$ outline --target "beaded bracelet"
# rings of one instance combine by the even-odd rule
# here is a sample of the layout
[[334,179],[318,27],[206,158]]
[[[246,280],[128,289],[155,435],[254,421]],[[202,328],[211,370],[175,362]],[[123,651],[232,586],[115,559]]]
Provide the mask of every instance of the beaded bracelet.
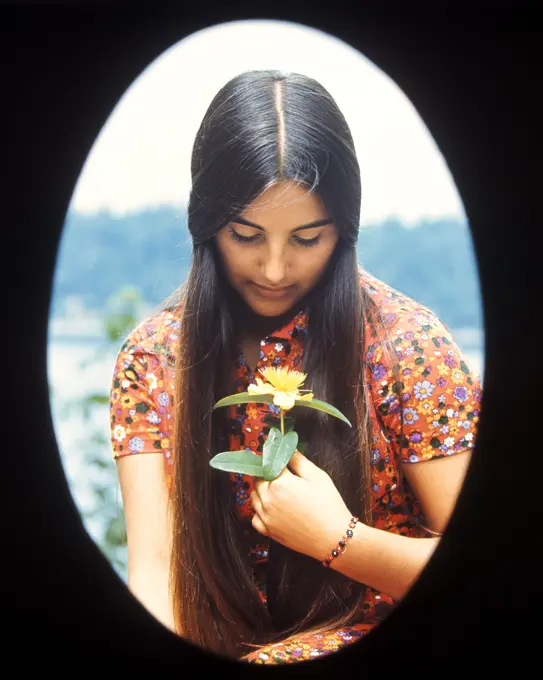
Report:
[[345,534],[339,542],[337,548],[333,550],[330,554],[322,563],[324,567],[329,567],[332,560],[345,552],[347,545],[348,539],[352,538],[353,534],[353,530],[359,520],[358,518],[352,517],[347,530]]

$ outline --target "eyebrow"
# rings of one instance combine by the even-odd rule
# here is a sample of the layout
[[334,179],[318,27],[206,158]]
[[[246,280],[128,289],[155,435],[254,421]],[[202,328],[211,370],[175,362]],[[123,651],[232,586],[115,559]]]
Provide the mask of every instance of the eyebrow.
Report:
[[[294,228],[292,232],[298,232],[300,231],[327,225],[333,222],[332,218],[328,217]],[[261,231],[266,231],[263,227],[241,217],[237,217],[231,222],[251,227],[257,229]]]

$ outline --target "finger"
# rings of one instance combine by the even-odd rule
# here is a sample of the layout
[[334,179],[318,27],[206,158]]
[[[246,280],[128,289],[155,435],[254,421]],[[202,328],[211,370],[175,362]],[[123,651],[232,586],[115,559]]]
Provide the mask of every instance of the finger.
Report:
[[251,492],[251,496],[253,493],[259,499],[262,504],[264,503],[267,496],[270,482],[263,479],[256,479],[254,485],[254,491]]
[[257,493],[260,497],[264,496],[269,486],[270,482],[269,482],[262,478],[257,478],[254,482],[254,488]]
[[322,473],[322,469],[317,466],[313,463],[300,452],[296,449],[290,460],[288,465],[292,472],[298,476],[307,479],[311,479]]
[[252,519],[252,526],[261,534],[268,537],[268,531],[264,523],[256,511]]
[[292,477],[293,475],[287,464],[285,467],[277,477],[273,480],[274,482],[281,479],[285,479],[285,477]]
[[264,510],[262,500],[254,489],[250,494],[250,498],[253,509],[261,516],[264,514]]

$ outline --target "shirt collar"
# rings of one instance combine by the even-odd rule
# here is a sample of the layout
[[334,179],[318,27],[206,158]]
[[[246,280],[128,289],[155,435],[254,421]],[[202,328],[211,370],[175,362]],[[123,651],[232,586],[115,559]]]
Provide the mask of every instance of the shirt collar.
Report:
[[294,330],[307,329],[308,321],[308,316],[305,310],[301,309],[285,326],[274,331],[266,337],[270,338],[287,340],[291,340]]

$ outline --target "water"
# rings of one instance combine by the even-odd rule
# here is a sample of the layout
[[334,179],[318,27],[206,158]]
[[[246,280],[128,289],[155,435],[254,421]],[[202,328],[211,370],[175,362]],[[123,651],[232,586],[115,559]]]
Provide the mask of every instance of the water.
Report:
[[[114,473],[115,469],[109,445],[91,441],[97,435],[107,442],[109,438],[109,413],[107,404],[94,406],[90,420],[86,421],[76,401],[90,394],[108,395],[117,349],[102,351],[97,341],[57,340],[48,343],[47,355],[49,384],[52,391],[50,404],[53,423],[63,467],[74,499],[81,513],[87,530],[96,542],[100,542],[104,524],[99,512],[91,519],[90,512],[96,509],[96,497],[92,487],[94,483],[103,482],[106,477],[117,487],[118,509],[121,510],[120,493]],[[109,464],[102,472],[88,462],[91,454]]]

